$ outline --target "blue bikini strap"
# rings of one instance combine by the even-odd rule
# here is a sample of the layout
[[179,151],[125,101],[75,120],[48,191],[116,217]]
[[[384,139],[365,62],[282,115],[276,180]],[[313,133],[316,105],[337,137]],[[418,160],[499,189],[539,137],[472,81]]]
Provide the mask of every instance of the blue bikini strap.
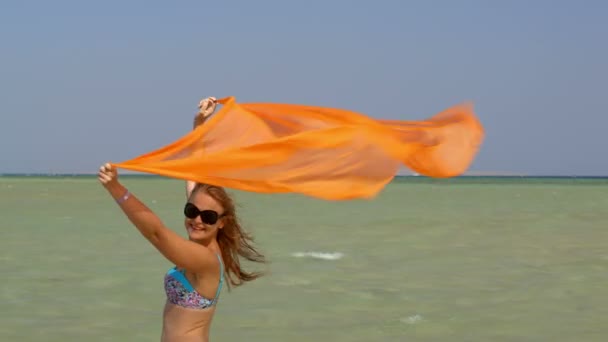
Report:
[[218,260],[220,264],[220,279],[218,287],[216,293],[215,297],[213,300],[214,303],[217,302],[218,297],[220,293],[223,283],[223,272],[224,274],[223,263],[221,257],[218,253],[216,253]]

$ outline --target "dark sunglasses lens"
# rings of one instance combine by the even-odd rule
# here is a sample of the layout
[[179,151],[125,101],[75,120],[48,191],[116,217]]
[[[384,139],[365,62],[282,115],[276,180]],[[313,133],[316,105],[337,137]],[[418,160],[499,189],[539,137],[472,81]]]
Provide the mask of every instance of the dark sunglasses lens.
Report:
[[197,207],[190,203],[187,203],[184,208],[184,215],[188,218],[192,219],[196,218],[199,214],[200,213]]
[[217,213],[213,211],[206,210],[202,212],[201,213],[201,218],[203,223],[212,225],[216,223],[218,219],[218,215]]
[[206,210],[200,211],[196,206],[191,203],[187,203],[184,208],[184,214],[187,218],[191,219],[195,219],[196,217],[200,215],[202,222],[206,224],[212,225],[218,222],[218,213],[212,210]]

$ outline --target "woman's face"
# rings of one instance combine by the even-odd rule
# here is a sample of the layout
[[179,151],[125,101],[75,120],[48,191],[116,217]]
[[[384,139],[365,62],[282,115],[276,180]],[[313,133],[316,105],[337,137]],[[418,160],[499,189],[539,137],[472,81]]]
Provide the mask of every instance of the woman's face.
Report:
[[218,230],[223,228],[223,220],[224,208],[212,197],[203,191],[196,191],[190,198],[184,209],[185,219],[185,226],[191,241],[206,241],[216,237]]

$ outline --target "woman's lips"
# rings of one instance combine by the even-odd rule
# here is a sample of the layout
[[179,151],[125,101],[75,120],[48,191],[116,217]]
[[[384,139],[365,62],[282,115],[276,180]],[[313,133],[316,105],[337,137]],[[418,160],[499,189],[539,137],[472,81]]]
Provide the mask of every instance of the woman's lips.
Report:
[[204,231],[206,227],[200,226],[189,225],[188,228],[189,231]]

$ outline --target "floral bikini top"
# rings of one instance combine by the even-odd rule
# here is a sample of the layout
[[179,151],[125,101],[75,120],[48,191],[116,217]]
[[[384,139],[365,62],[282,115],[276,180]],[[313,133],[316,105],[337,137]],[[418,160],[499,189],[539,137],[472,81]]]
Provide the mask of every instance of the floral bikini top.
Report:
[[182,307],[194,309],[205,309],[211,307],[216,304],[223,284],[223,264],[220,255],[217,253],[218,260],[220,264],[220,278],[219,283],[215,297],[211,299],[205,297],[195,290],[186,277],[183,270],[179,271],[176,266],[172,268],[165,274],[164,283],[165,291],[167,298],[171,303]]

